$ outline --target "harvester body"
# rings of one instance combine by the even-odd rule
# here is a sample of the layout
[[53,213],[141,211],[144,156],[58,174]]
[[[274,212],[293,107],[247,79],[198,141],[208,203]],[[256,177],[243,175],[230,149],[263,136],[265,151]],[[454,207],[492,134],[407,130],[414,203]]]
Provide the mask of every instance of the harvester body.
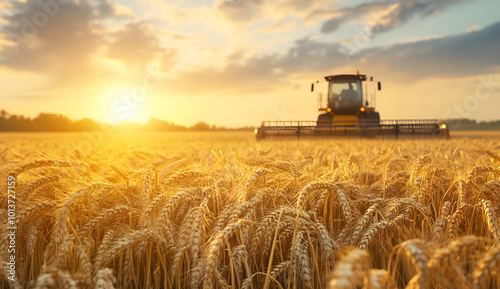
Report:
[[[257,139],[286,136],[291,137],[320,137],[343,136],[420,136],[449,137],[449,132],[445,124],[441,124],[436,120],[380,120],[379,114],[375,109],[376,91],[381,89],[381,82],[374,83],[371,76],[369,81],[366,76],[358,73],[353,75],[334,75],[326,76],[325,79],[328,83],[328,93],[326,99],[320,97],[319,108],[320,114],[317,121],[264,121],[260,128],[254,129]],[[314,82],[311,87],[311,91],[314,91]],[[371,89],[375,83],[376,88]]]

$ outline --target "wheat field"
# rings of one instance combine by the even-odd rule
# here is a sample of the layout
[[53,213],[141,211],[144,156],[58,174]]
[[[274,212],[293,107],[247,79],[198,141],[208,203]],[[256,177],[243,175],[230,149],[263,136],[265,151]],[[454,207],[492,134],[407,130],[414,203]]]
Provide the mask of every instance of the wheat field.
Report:
[[[500,210],[500,134],[452,137],[448,140],[424,139],[376,139],[296,140],[256,142],[250,133],[226,133],[152,134],[107,136],[95,147],[81,146],[82,135],[76,134],[4,134],[0,142],[1,197],[0,201],[1,229],[0,259],[2,270],[0,285],[4,288],[334,288],[494,288],[499,287],[500,231],[496,213]],[[8,176],[15,178],[17,232],[15,240],[16,281],[9,281],[8,197]]]

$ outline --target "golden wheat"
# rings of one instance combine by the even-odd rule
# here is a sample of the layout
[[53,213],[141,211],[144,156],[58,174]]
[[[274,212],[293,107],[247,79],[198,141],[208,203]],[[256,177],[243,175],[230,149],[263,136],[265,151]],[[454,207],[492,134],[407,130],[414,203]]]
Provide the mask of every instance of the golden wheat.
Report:
[[[151,288],[225,288],[495,288],[499,287],[498,270],[500,231],[496,214],[500,206],[500,166],[498,138],[434,140],[394,140],[374,139],[322,141],[256,142],[246,139],[199,141],[148,141],[126,137],[126,141],[108,142],[87,152],[74,149],[74,141],[59,139],[57,144],[46,139],[28,144],[13,139],[9,153],[1,155],[7,162],[0,164],[1,183],[0,220],[16,220],[16,282],[9,281],[8,267],[10,239],[6,223],[0,226],[0,288],[119,288],[128,289]],[[9,210],[7,179],[9,175],[16,178],[16,216]]]

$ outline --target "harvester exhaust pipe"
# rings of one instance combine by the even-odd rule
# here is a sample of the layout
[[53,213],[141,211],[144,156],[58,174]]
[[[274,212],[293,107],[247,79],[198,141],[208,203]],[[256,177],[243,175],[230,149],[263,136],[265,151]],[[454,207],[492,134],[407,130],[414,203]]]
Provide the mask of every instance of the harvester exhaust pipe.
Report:
[[378,82],[378,89],[380,92],[381,88],[381,82]]
[[311,86],[311,92],[315,91],[314,90],[314,83],[312,83]]

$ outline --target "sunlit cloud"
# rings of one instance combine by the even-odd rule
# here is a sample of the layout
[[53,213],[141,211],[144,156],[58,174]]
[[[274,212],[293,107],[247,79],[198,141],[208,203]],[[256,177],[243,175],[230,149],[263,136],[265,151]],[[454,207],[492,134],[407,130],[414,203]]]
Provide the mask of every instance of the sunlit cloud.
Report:
[[483,29],[482,28],[482,27],[476,24],[475,24],[471,26],[465,31],[468,33],[469,33]]

